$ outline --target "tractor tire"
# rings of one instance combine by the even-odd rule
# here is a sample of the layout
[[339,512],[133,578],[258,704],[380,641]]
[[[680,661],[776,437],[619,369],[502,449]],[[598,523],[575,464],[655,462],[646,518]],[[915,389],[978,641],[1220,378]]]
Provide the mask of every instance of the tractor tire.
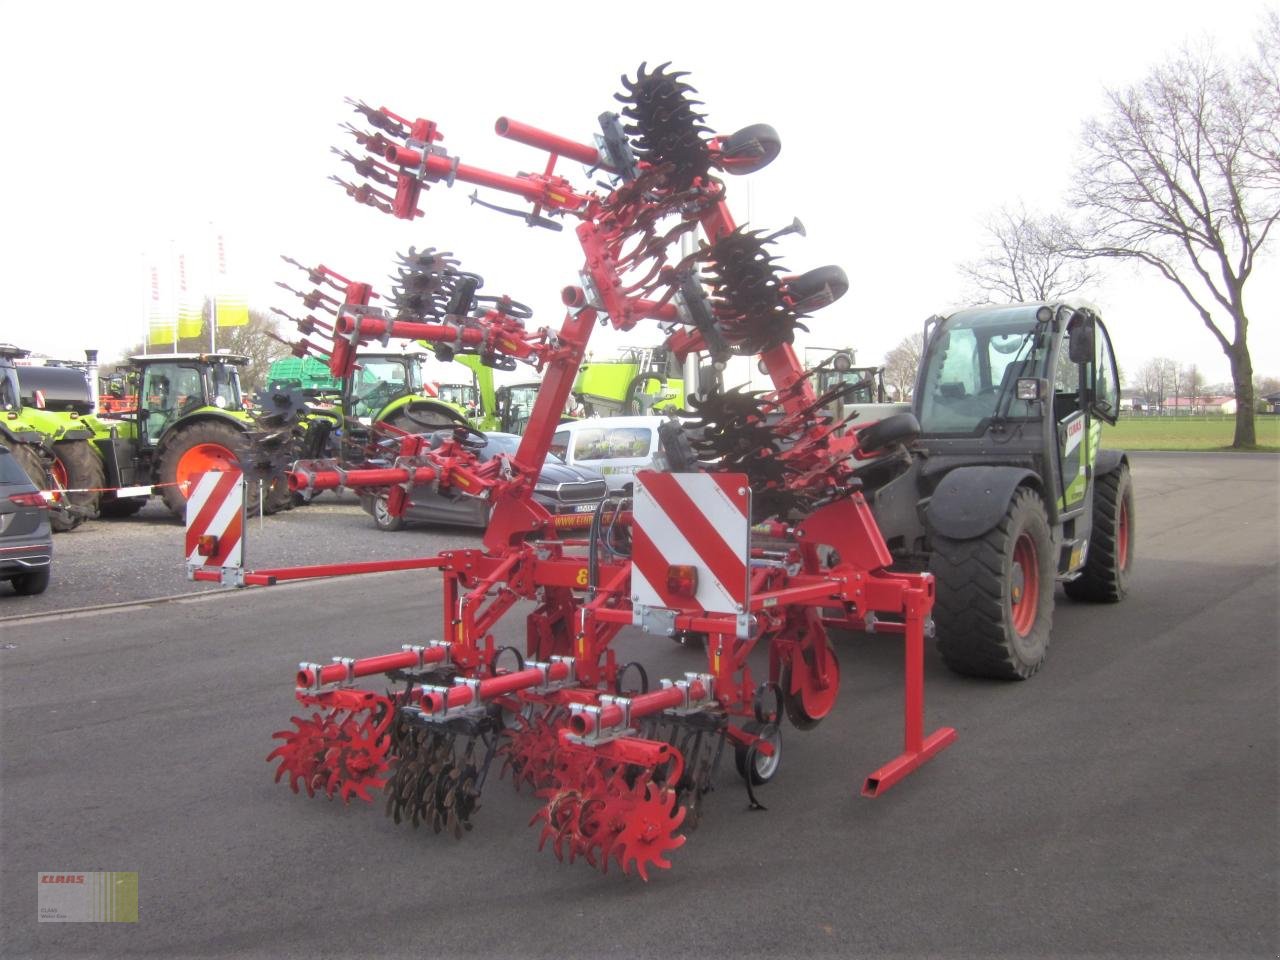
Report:
[[1064,583],[1064,592],[1074,600],[1113,603],[1123,599],[1128,590],[1128,580],[1134,555],[1134,515],[1132,482],[1128,466],[1121,464],[1117,469],[1096,478],[1095,485],[1092,527],[1086,563],[1078,579]]
[[86,520],[97,518],[105,480],[105,469],[102,461],[87,440],[57,442],[53,446],[55,461],[52,471],[58,484],[72,490],[87,490],[88,492],[64,494],[66,502],[73,509],[54,512],[50,515],[51,526],[55,532],[65,532],[78,526]]
[[134,516],[145,506],[149,498],[143,496],[103,500],[100,504],[100,516],[105,519],[119,519]]
[[[11,451],[37,489],[44,491],[67,485],[65,474],[62,478],[52,477],[45,467],[44,461],[39,451],[34,445],[19,442],[12,444]],[[69,513],[56,503],[50,503],[49,519],[52,530],[56,532],[65,532],[75,528],[84,518],[79,515]]]
[[30,444],[19,442],[12,442],[10,446],[10,450],[19,464],[24,470],[34,486],[41,491],[49,489],[50,483],[43,461],[37,449]]
[[[160,458],[159,470],[162,496],[167,507],[174,516],[183,521],[189,492],[198,475],[209,470],[245,470],[245,466],[252,462],[249,439],[244,433],[229,424],[214,420],[204,420],[177,429],[167,440]],[[247,514],[254,515],[259,511],[259,484],[246,476],[245,491],[245,506]]]
[[983,536],[962,541],[935,536],[929,570],[936,579],[936,598],[933,614],[938,649],[948,667],[961,675],[1019,681],[1033,676],[1047,657],[1054,602],[1056,560],[1043,500],[1033,491],[1024,487],[1016,491],[1002,520]]
[[406,409],[402,408],[382,421],[409,434],[428,434],[441,430],[451,430],[457,427],[466,425],[465,421],[458,420],[436,410],[428,409]]

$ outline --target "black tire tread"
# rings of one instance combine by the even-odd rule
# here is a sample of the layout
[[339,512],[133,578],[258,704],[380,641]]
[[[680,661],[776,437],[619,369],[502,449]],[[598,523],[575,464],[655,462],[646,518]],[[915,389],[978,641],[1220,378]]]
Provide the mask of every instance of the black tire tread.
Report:
[[87,489],[91,492],[65,494],[68,503],[77,508],[75,513],[59,511],[50,515],[51,525],[56,532],[65,532],[78,526],[87,519],[93,519],[99,516],[102,494],[101,490],[105,485],[105,470],[102,460],[87,440],[59,441],[53,445],[54,452],[65,468],[70,489]]
[[200,443],[216,443],[232,451],[246,476],[245,492],[246,512],[251,516],[257,513],[259,508],[259,486],[249,475],[251,463],[249,438],[242,432],[229,424],[214,420],[204,420],[175,428],[174,434],[166,439],[165,446],[160,458],[160,470],[161,494],[170,512],[180,520],[185,520],[186,496],[175,483],[177,466],[183,452]]
[[[1128,574],[1132,567],[1134,543],[1132,484],[1128,467],[1122,463],[1118,468],[1095,479],[1093,517],[1088,554],[1083,571],[1078,578],[1064,584],[1064,591],[1071,599],[1108,603],[1118,602],[1126,595]],[[1118,557],[1120,505],[1123,497],[1128,499],[1129,535],[1127,564],[1123,570],[1119,568]]]
[[[1005,596],[1007,555],[1011,552],[1010,539],[1014,516],[1023,509],[1037,510],[1044,518],[1044,507],[1036,493],[1022,487],[1015,495],[1004,518],[983,536],[966,540],[955,540],[934,535],[929,571],[934,575],[936,594],[933,612],[937,648],[947,666],[956,673],[969,676],[1008,680],[1028,679],[1040,668],[1044,658],[1030,665],[1015,655],[1006,631]],[[1040,544],[1041,551],[1049,549],[1047,544]]]

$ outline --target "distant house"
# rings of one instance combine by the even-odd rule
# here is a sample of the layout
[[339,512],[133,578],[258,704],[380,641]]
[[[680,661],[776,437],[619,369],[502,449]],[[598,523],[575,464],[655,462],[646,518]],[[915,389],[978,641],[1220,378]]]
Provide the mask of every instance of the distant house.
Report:
[[1233,416],[1237,410],[1237,402],[1235,398],[1230,396],[1201,396],[1199,397],[1187,397],[1167,398],[1164,405],[1164,412],[1172,414],[1195,415],[1211,414]]
[[1280,392],[1262,396],[1261,400],[1263,404],[1263,412],[1270,414],[1280,414]]

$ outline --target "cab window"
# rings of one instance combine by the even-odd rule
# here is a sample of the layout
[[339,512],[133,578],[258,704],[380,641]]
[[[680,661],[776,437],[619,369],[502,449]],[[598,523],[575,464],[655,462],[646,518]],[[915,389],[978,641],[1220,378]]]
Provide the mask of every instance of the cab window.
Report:
[[635,427],[594,428],[579,431],[574,440],[574,461],[648,457],[653,441],[653,432],[649,427]]

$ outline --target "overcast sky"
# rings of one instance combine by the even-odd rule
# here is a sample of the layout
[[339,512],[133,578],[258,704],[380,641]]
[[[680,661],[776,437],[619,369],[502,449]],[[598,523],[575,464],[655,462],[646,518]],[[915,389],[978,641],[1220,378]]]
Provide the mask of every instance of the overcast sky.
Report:
[[[195,283],[210,259],[210,223],[225,236],[229,266],[256,308],[295,306],[272,281],[304,279],[277,259],[281,252],[383,285],[395,251],[412,245],[451,249],[496,292],[507,292],[535,307],[535,325],[559,324],[558,290],[574,281],[581,257],[571,230],[558,236],[468,204],[471,187],[435,187],[422,199],[426,217],[407,224],[353,203],[325,178],[341,169],[328,147],[345,143],[336,124],[350,118],[344,95],[438,122],[450,154],[501,172],[541,169],[546,156],[495,137],[492,123],[501,114],[588,142],[626,72],[667,60],[691,73],[713,128],[726,133],[755,122],[772,123],[782,135],[783,153],[767,171],[729,181],[729,204],[739,221],[773,229],[801,217],[809,237],[787,237],[779,247],[789,270],[838,262],[851,276],[851,293],[814,317],[811,345],[856,347],[860,363],[873,363],[928,316],[965,296],[955,263],[977,256],[983,242],[982,219],[1003,203],[1058,209],[1077,155],[1081,123],[1102,110],[1104,89],[1133,83],[1184,43],[1210,37],[1227,57],[1249,51],[1265,5],[1254,0],[964,4],[662,3],[531,4],[3,3],[7,47],[0,72],[7,95],[0,263],[10,301],[0,339],[69,359],[94,346],[111,358],[141,339],[145,326],[146,266],[184,248]],[[1166,281],[1121,267],[1090,292],[1113,333],[1122,367],[1133,373],[1155,353],[1198,364],[1211,382],[1228,379],[1228,366],[1215,341]],[[1250,284],[1251,341],[1256,372],[1280,376],[1280,239]],[[562,171],[582,185],[580,166],[562,161]]]

